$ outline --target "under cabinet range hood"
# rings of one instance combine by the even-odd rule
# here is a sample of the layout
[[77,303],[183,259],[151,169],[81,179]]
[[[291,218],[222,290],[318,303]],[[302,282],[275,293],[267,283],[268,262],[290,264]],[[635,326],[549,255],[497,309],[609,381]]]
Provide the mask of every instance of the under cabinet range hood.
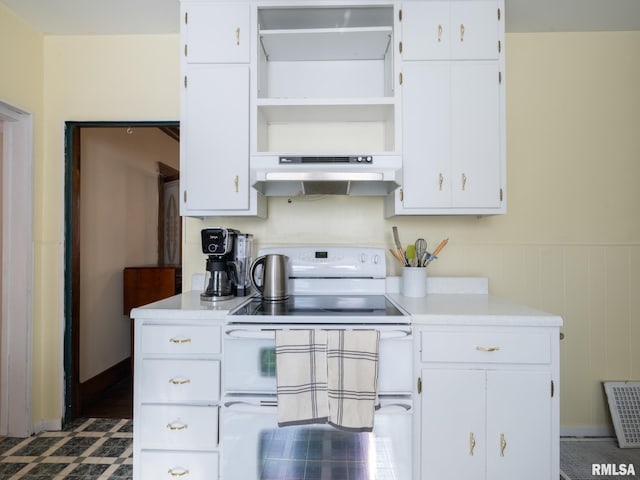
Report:
[[251,160],[252,187],[266,196],[332,195],[373,196],[385,196],[391,194],[399,185],[401,170],[401,161],[399,157],[387,155],[329,155],[317,156],[294,155],[290,156],[261,156]]

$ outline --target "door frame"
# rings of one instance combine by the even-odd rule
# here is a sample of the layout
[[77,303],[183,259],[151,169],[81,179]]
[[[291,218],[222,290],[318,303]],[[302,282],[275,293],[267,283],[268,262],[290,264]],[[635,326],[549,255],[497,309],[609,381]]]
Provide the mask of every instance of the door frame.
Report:
[[26,437],[34,433],[31,415],[32,356],[34,261],[33,218],[33,186],[34,154],[33,117],[31,113],[0,100],[0,121],[3,125],[2,180],[2,311],[0,356],[2,360],[0,374],[0,436]]
[[126,128],[155,127],[159,128],[180,126],[178,121],[66,121],[65,126],[65,188],[64,225],[65,231],[64,274],[64,410],[63,423],[80,415],[82,408],[79,356],[80,344],[80,268],[81,254],[79,221],[80,217],[80,196],[81,192],[80,177],[81,160],[80,133],[83,128]]

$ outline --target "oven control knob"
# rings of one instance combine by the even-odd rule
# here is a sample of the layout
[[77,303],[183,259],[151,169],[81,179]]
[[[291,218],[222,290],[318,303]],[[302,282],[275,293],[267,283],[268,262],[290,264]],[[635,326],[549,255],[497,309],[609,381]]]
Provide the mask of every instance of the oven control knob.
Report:
[[362,253],[360,257],[361,264],[362,262],[363,264],[367,262],[368,258],[366,254],[364,253]]
[[374,255],[373,259],[373,263],[377,265],[378,264],[380,260],[379,255]]

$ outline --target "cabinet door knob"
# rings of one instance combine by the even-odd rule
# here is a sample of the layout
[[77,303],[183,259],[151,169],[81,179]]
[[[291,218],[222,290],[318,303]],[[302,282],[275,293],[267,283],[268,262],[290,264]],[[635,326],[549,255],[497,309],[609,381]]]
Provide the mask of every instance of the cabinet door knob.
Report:
[[467,179],[467,177],[465,173],[462,173],[462,190],[464,191],[466,187]]
[[442,173],[439,173],[439,177],[438,181],[439,185],[439,190],[442,191],[443,184],[444,178]]

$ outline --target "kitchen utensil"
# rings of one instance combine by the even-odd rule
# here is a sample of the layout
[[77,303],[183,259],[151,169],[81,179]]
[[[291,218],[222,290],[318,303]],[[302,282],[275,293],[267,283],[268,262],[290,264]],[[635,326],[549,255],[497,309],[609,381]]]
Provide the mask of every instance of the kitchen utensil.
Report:
[[[258,257],[252,264],[250,268],[250,279],[253,286],[260,294],[265,301],[277,302],[284,301],[288,298],[287,285],[288,280],[287,261],[288,256],[280,254],[269,254]],[[256,282],[256,268],[262,264],[262,277],[260,282]]]
[[389,251],[394,258],[403,266],[405,266],[405,260],[399,255],[398,251],[391,248],[390,247]]
[[415,243],[415,251],[417,262],[417,266],[420,267],[424,266],[425,255],[427,251],[427,241],[423,238],[418,238]]
[[432,261],[437,258],[437,256],[447,244],[449,239],[447,238],[442,241],[437,247],[432,254],[429,255],[429,258],[426,264],[427,265]]
[[399,253],[400,257],[404,259],[405,255],[405,253],[402,247],[402,245],[399,238],[399,235],[397,226],[393,226],[392,229],[394,241],[396,248],[397,252]]
[[415,266],[414,263],[415,258],[416,260],[416,250],[414,245],[410,244],[407,248],[405,252],[406,263],[410,266]]

